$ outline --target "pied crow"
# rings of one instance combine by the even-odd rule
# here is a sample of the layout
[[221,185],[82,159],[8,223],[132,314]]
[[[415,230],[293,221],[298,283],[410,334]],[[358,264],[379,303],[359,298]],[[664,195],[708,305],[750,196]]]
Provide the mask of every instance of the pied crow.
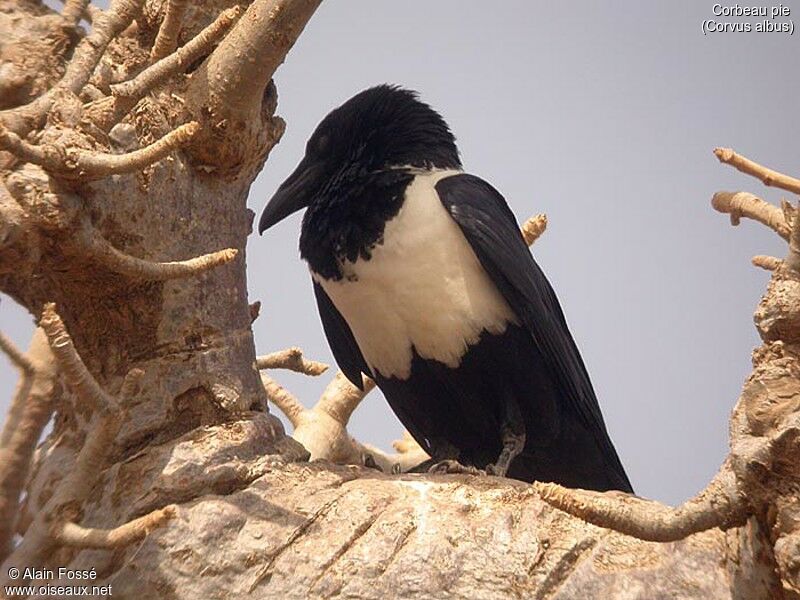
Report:
[[364,373],[375,380],[399,419],[439,468],[481,470],[526,481],[550,481],[585,489],[633,491],[609,436],[592,385],[554,292],[525,243],[516,220],[501,194],[480,178],[463,172],[454,136],[441,116],[409,90],[382,84],[363,91],[329,113],[309,138],[303,160],[269,201],[258,224],[261,233],[295,211],[306,208],[299,243],[301,256],[309,265],[323,328],[340,369],[359,388]]

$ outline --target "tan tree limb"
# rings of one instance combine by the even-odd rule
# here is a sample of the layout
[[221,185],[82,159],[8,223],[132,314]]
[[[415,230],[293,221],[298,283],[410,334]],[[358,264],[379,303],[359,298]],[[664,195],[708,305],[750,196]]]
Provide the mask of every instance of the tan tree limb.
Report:
[[339,370],[324,391],[315,408],[328,414],[336,421],[346,426],[353,412],[368,393],[375,388],[375,381],[362,375],[362,385],[363,389],[359,389],[351,383],[349,379]]
[[73,28],[77,26],[80,21],[88,11],[89,0],[65,0],[63,9],[61,15],[66,25]]
[[301,416],[307,410],[297,398],[272,378],[265,373],[261,373],[261,380],[268,398],[271,402],[277,406],[295,428],[298,427],[301,421]]
[[237,6],[224,11],[209,25],[182,47],[162,57],[131,80],[111,85],[111,92],[115,97],[140,98],[173,76],[184,71],[193,63],[211,51],[215,45],[221,40],[241,14],[243,10]]
[[647,541],[664,542],[677,541],[690,535],[716,527],[725,528],[743,524],[746,520],[748,513],[746,505],[738,490],[735,475],[727,462],[706,488],[698,495],[677,508],[666,506],[658,502],[640,499],[634,496],[617,493],[606,493],[566,488],[554,483],[534,482],[534,488],[541,498],[552,506],[595,525],[606,528]]
[[150,54],[150,61],[154,62],[166,56],[175,50],[183,19],[186,10],[189,4],[189,0],[168,0],[167,4],[166,13],[160,27]]
[[172,152],[188,143],[200,131],[199,123],[191,122],[179,126],[148,146],[125,154],[111,154],[47,144],[41,145],[30,144],[11,131],[0,126],[0,147],[28,162],[35,164],[56,175],[85,180],[138,171],[162,159]]
[[782,260],[775,257],[764,255],[755,255],[751,260],[753,265],[768,271],[775,271],[783,264]]
[[2,440],[0,447],[0,564],[11,553],[12,542],[18,519],[20,497],[28,477],[33,454],[42,432],[52,414],[56,389],[56,373],[48,343],[41,329],[37,329],[32,340],[28,355],[24,357],[31,367],[30,385],[24,386],[26,390],[24,394],[17,394],[4,424]]
[[719,212],[730,214],[732,225],[738,225],[742,216],[755,220],[767,226],[788,241],[790,233],[790,228],[781,209],[747,192],[731,192],[724,191],[715,193],[712,199],[712,207]]
[[88,81],[106,50],[108,44],[126,28],[141,11],[144,0],[113,0],[109,9],[97,18],[93,24],[92,30],[78,45],[61,81],[44,94],[26,105],[0,112],[0,124],[18,134],[23,135],[40,126],[60,91],[66,91],[78,95]]
[[79,243],[82,252],[114,272],[135,279],[153,281],[163,281],[193,276],[228,263],[235,259],[238,254],[238,250],[229,248],[181,261],[157,262],[137,258],[119,251],[92,229],[83,232],[83,237]]
[[715,148],[714,153],[720,162],[731,165],[738,170],[744,173],[760,179],[766,186],[777,187],[800,195],[800,179],[788,176],[759,164],[735,152],[729,148]]
[[96,548],[111,549],[126,546],[145,537],[151,531],[163,525],[177,514],[177,506],[169,505],[112,529],[101,529],[84,527],[71,522],[58,523],[53,529],[53,537],[58,544],[76,548]]
[[538,214],[525,221],[521,227],[521,232],[527,245],[530,246],[544,233],[548,223],[547,216],[544,214]]
[[256,0],[248,8],[245,14],[209,59],[206,69],[209,75],[206,81],[198,78],[200,84],[207,87],[207,93],[216,99],[217,118],[229,116],[239,120],[257,119],[261,107],[263,92],[276,69],[283,61],[286,55],[319,5],[322,0]]
[[190,148],[197,160],[218,168],[240,170],[243,164],[261,165],[251,160],[255,156],[262,156],[280,136],[280,123],[276,121],[265,122],[262,111],[266,89],[273,75],[319,5],[322,0],[255,0],[211,55],[191,77],[186,98],[188,111],[203,125],[202,134]]
[[117,408],[117,401],[103,389],[89,371],[75,348],[71,338],[61,318],[56,311],[55,303],[47,303],[43,309],[40,324],[46,335],[60,370],[69,386],[80,398],[84,403],[104,413],[113,411]]
[[256,365],[259,370],[272,369],[284,369],[293,371],[310,376],[318,376],[325,372],[329,367],[326,363],[309,360],[305,358],[301,349],[297,347],[293,347],[283,350],[256,357]]

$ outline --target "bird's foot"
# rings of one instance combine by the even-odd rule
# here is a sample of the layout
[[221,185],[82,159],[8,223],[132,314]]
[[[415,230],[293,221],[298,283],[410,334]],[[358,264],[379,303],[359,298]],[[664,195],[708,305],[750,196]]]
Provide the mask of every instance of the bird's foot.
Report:
[[438,462],[429,467],[428,472],[436,474],[466,474],[480,476],[485,476],[488,472],[469,465],[465,465],[453,459],[447,459]]
[[487,466],[486,470],[489,475],[500,477],[505,477],[511,463],[524,449],[526,437],[525,433],[515,433],[511,428],[507,427],[503,433],[503,450],[495,463]]

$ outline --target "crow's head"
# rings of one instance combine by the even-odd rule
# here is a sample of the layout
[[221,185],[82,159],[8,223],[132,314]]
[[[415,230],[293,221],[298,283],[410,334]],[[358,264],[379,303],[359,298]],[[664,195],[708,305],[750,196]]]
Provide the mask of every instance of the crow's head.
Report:
[[406,166],[421,168],[460,168],[460,162],[454,138],[443,118],[429,106],[419,100],[416,93],[396,86],[380,85],[361,92],[328,114],[318,126],[307,143],[305,156],[296,169],[279,188],[262,213],[259,225],[260,233],[294,212],[309,206],[332,189],[344,182],[356,182],[359,177],[376,171]]

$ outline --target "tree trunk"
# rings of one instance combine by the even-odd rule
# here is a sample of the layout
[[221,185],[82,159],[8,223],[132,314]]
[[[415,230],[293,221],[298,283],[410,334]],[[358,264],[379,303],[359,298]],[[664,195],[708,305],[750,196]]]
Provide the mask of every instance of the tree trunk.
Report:
[[[255,216],[245,206],[249,187],[284,130],[271,78],[321,0],[259,0],[249,3],[115,0],[105,13],[70,0],[59,15],[34,0],[0,1],[0,287],[42,321],[37,348],[17,357],[24,376],[0,449],[0,508],[22,537],[15,549],[0,538],[0,579],[4,585],[34,583],[37,589],[21,595],[46,596],[40,585],[111,585],[93,596],[173,598],[330,598],[744,598],[800,597],[800,466],[798,358],[800,338],[800,221],[790,207],[766,209],[739,194],[715,197],[715,207],[734,216],[759,217],[791,243],[787,260],[759,260],[776,271],[755,318],[765,344],[754,355],[754,371],[731,419],[731,455],[706,494],[678,510],[613,494],[584,494],[490,477],[392,474],[364,466],[315,461],[267,409],[267,394],[286,393],[258,376],[245,273],[245,244]],[[336,397],[351,394],[349,409],[313,420],[301,437],[314,456],[349,462],[365,453],[346,433],[346,421],[359,399],[334,379]],[[49,411],[55,411],[54,427],[33,458],[29,453]],[[75,582],[57,568],[93,570],[97,579]],[[56,569],[53,577],[25,574],[25,568]],[[89,34],[78,26],[81,15],[93,20]],[[733,152],[719,157],[741,169]],[[26,495],[20,506],[20,483],[27,474]]]

